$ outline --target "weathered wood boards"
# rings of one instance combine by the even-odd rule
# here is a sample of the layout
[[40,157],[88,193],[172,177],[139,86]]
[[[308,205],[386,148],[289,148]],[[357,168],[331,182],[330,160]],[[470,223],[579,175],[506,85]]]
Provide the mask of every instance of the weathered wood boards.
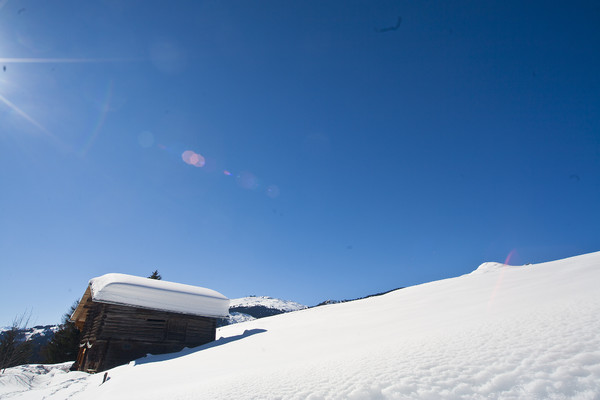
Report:
[[186,347],[195,347],[215,340],[216,328],[216,318],[195,316],[119,305],[99,303],[88,299],[87,309],[87,316],[83,327],[79,353],[77,361],[73,368],[81,371],[98,372],[126,363],[137,358],[143,357],[147,354],[161,354],[179,351]]

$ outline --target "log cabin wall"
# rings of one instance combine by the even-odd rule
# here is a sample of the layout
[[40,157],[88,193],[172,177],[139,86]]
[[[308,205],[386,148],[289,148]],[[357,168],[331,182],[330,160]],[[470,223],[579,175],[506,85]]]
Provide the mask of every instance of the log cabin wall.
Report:
[[161,354],[179,351],[186,347],[195,347],[215,340],[216,330],[216,318],[204,317],[118,305],[91,302],[85,305],[88,311],[83,330],[78,359],[74,368],[81,371],[98,372],[128,363],[132,360],[143,357],[147,354]]

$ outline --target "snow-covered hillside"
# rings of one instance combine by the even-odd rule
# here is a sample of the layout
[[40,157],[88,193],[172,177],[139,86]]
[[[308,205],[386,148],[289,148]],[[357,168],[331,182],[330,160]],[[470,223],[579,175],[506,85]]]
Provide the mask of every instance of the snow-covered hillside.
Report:
[[526,266],[505,266],[501,264],[485,264],[471,274],[407,288],[384,295],[346,303],[328,305],[223,327],[218,332],[219,339],[211,344],[172,355],[152,356],[108,371],[109,380],[102,384],[103,374],[89,375],[52,370],[47,378],[30,376],[37,373],[15,368],[0,376],[0,397],[8,399],[129,399],[133,398],[158,399],[456,399],[600,399],[600,289],[600,252],[558,261]]

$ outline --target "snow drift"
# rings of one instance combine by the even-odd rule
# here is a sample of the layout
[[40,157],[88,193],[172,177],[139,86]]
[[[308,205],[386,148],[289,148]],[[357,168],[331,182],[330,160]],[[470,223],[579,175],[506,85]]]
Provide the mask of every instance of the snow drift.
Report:
[[0,376],[0,397],[14,399],[61,399],[69,396],[73,399],[336,399],[479,399],[488,398],[511,399],[595,399],[600,397],[600,297],[597,285],[600,280],[600,252],[558,261],[519,267],[490,264],[475,273],[407,288],[378,297],[298,311],[220,328],[216,342],[169,356],[151,356],[108,372],[110,380],[102,384],[102,375],[91,375],[84,379],[75,374],[70,381],[66,372],[55,373],[48,386],[22,387],[7,376],[20,373],[14,369]]

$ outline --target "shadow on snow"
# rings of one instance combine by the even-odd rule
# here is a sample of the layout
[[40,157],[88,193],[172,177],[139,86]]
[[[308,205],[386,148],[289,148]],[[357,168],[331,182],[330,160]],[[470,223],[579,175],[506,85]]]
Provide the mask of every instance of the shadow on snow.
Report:
[[180,352],[156,355],[149,354],[145,357],[134,361],[136,365],[146,364],[147,363],[164,361],[188,355],[200,351],[206,350],[215,347],[224,345],[250,336],[268,331],[264,329],[252,329],[250,330],[246,330],[241,334],[228,337],[222,337],[212,342],[192,348],[184,348]]

